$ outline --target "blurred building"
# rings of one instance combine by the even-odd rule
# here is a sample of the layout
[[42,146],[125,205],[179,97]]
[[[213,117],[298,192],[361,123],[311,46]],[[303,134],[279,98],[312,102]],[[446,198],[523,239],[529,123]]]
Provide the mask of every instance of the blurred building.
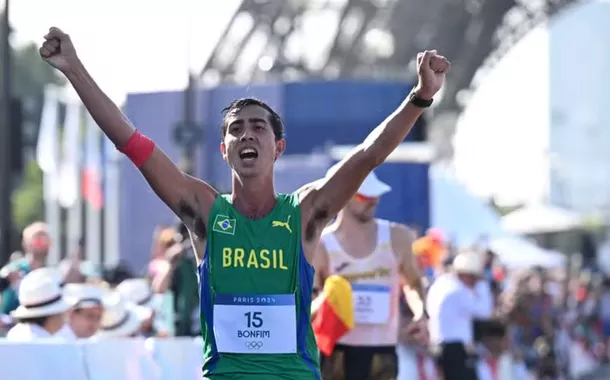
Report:
[[[610,51],[608,47],[610,43],[610,2],[591,2],[585,6],[579,7],[550,28],[549,52],[550,70],[550,95],[551,117],[549,140],[550,159],[549,166],[549,199],[554,204],[585,213],[610,213],[610,172],[607,167],[610,156],[610,88],[608,72],[610,72]],[[586,63],[575,48],[587,40]]]
[[413,59],[418,51],[435,47],[452,61],[453,67],[443,92],[442,100],[431,113],[432,122],[427,136],[436,146],[441,158],[450,159],[453,154],[451,140],[458,115],[466,104],[469,92],[476,84],[521,37],[538,24],[576,0],[466,0],[462,1],[440,0],[250,0],[244,0],[234,15],[201,73],[203,85],[211,86],[221,83],[253,83],[265,81],[293,81],[308,78],[367,78],[389,80],[413,80],[415,76]]

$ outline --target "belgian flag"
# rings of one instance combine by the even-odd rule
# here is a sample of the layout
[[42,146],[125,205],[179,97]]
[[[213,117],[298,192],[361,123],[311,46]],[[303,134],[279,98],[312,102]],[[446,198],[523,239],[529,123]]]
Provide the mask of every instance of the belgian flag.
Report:
[[336,342],[350,330],[354,327],[354,309],[352,291],[350,283],[343,277],[336,275],[331,275],[326,279],[323,292],[314,302],[312,309],[316,309],[312,324],[319,350],[326,356],[330,356],[334,349]]

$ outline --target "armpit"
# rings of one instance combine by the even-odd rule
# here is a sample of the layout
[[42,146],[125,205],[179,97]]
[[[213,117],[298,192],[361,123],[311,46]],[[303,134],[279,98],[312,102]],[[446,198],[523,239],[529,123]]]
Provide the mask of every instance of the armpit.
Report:
[[326,223],[328,219],[328,206],[324,205],[316,209],[313,213],[306,225],[305,234],[305,241],[310,242],[316,238],[316,233],[320,230],[320,226]]
[[179,211],[179,216],[184,223],[198,236],[204,239],[207,235],[207,230],[205,222],[202,216],[200,211],[195,207],[185,200],[180,200],[178,209]]

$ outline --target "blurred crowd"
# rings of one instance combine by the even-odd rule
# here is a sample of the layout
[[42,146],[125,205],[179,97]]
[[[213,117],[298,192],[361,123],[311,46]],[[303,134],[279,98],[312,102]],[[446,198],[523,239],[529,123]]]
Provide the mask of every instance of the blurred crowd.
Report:
[[[25,341],[50,337],[66,340],[81,338],[197,336],[199,332],[197,281],[194,261],[186,231],[172,227],[160,227],[154,231],[150,264],[145,273],[135,276],[120,265],[110,269],[98,268],[83,258],[83,240],[76,252],[72,252],[57,266],[49,267],[44,264],[51,243],[45,223],[37,222],[23,230],[23,252],[14,252],[9,263],[0,270],[0,335],[10,340]],[[482,245],[474,248],[485,261],[484,270],[478,278],[488,286],[493,304],[489,318],[473,321],[480,379],[500,379],[496,375],[509,357],[513,377],[548,379],[574,378],[592,371],[608,361],[610,349],[610,281],[593,268],[575,270],[532,268],[508,271],[493,252]],[[413,253],[429,288],[443,273],[452,272],[456,250],[445,242],[442,232],[432,229],[413,244]],[[407,348],[414,356],[413,362],[422,379],[431,380],[437,378],[431,348],[417,347],[402,339],[402,348]],[[402,322],[407,326],[410,316],[409,307],[403,301]]]
[[[475,273],[453,266],[457,251],[443,242],[442,232],[432,230],[413,244],[414,252],[421,270],[431,285],[443,274],[453,272],[475,275],[476,291],[480,291],[480,286],[487,288],[491,295],[490,313],[483,318],[473,319],[478,379],[558,379],[579,378],[595,372],[599,367],[608,362],[610,337],[610,280],[594,267],[582,268],[544,268],[538,267],[509,270],[503,266],[496,254],[483,243],[469,249],[479,255],[484,261],[483,273]],[[403,310],[403,320],[408,322],[410,314],[405,303]],[[433,352],[426,348],[423,360],[432,360]],[[438,378],[431,364],[427,379]],[[419,373],[425,372],[423,363]],[[483,298],[479,302],[488,302]]]
[[24,229],[22,236],[23,252],[13,252],[9,262],[0,269],[0,337],[5,336],[8,340],[28,341],[38,338],[76,339],[81,338],[197,336],[199,332],[197,281],[194,258],[189,252],[188,240],[184,239],[186,232],[172,227],[160,227],[154,232],[150,265],[145,273],[135,275],[122,265],[111,268],[99,268],[84,258],[84,240],[80,240],[76,252],[71,252],[57,266],[46,266],[46,258],[52,243],[45,223],[36,222]]

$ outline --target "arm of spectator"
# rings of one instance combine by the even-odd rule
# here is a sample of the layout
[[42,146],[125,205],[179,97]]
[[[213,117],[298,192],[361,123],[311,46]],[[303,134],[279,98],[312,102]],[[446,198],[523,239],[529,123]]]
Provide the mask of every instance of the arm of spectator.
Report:
[[161,294],[166,292],[169,288],[172,278],[174,270],[174,266],[170,264],[170,262],[166,260],[161,262],[157,268],[157,272],[152,279],[152,283],[151,285],[153,292]]
[[459,292],[461,299],[460,305],[472,316],[476,318],[490,318],[493,312],[493,297],[488,283],[484,281],[479,281],[473,290],[465,289]]

